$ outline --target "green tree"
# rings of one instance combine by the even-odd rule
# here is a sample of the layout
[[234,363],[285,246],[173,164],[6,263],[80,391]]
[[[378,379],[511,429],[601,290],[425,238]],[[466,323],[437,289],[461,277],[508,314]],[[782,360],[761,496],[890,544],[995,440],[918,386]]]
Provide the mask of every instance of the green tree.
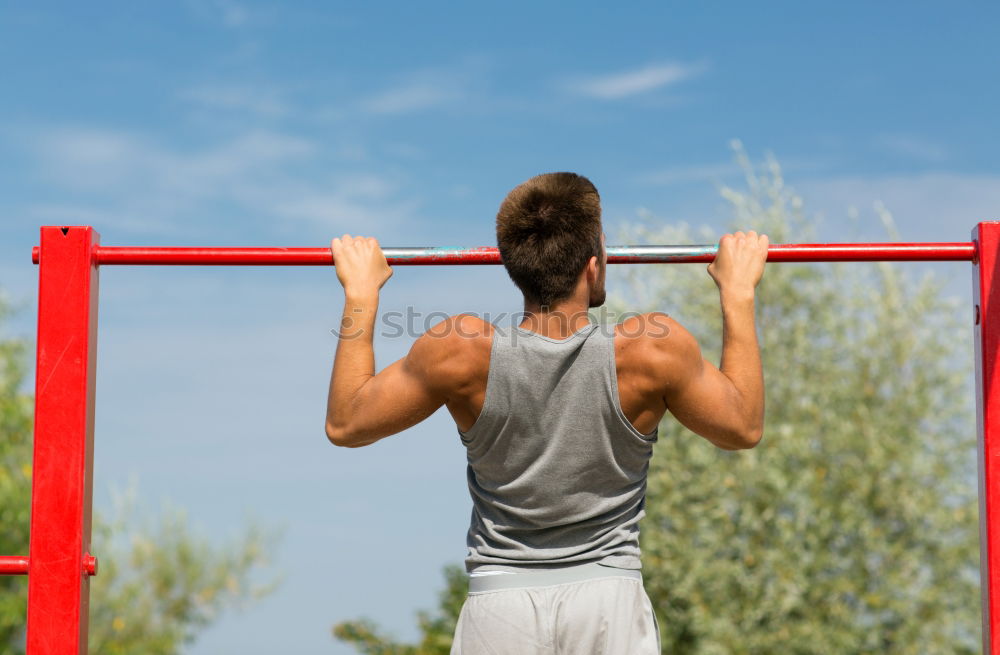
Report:
[[[32,398],[21,391],[25,373],[28,345],[24,339],[0,338],[0,527],[0,555],[27,555],[30,502]],[[15,646],[23,638],[27,581],[24,576],[0,576],[0,652],[19,652]],[[4,324],[11,311],[8,303],[0,297],[0,327]]]
[[[759,289],[758,320],[767,389],[767,419],[762,444],[750,451],[722,451],[665,417],[650,472],[647,512],[642,528],[645,582],[660,622],[664,653],[675,655],[861,653],[977,653],[980,649],[977,500],[970,378],[971,332],[961,307],[943,295],[941,279],[928,274],[916,280],[902,264],[782,264],[768,267]],[[718,362],[721,324],[716,289],[702,266],[633,266],[622,272],[625,299],[612,309],[668,311],[695,334],[709,359]],[[815,241],[815,229],[804,219],[801,199],[786,187],[775,161],[759,174],[737,147],[746,176],[746,190],[720,189],[733,210],[733,228],[765,231],[775,243]],[[629,240],[656,243],[707,242],[718,237],[681,226],[657,228],[646,225],[628,229]],[[432,653],[421,646],[392,645],[398,650],[378,650],[382,641],[364,641],[365,653]],[[422,625],[423,640],[444,640],[457,610],[445,603],[439,610],[450,618],[435,635]],[[458,580],[451,580],[446,597],[461,592]],[[340,631],[337,636],[359,646],[354,634]]]
[[[91,602],[89,632],[90,652],[105,655],[131,654],[166,655],[177,653],[223,610],[240,605],[273,590],[275,582],[259,583],[253,581],[267,563],[274,536],[252,526],[232,544],[213,545],[191,532],[181,510],[167,510],[158,518],[139,521],[127,501],[110,518],[94,517],[93,550],[100,558],[98,575],[91,579]],[[0,542],[0,554],[27,554],[31,482],[33,397],[23,391],[30,344],[25,338],[0,337]],[[13,655],[24,652],[27,580],[26,576],[0,576],[0,652]],[[11,307],[0,298],[0,327],[9,315]]]
[[335,625],[332,631],[335,637],[350,644],[366,655],[448,655],[459,613],[467,595],[468,583],[464,568],[456,565],[451,565],[444,568],[445,588],[439,593],[439,606],[434,612],[418,612],[418,626],[422,635],[419,644],[406,644],[397,641],[366,619],[342,622]]
[[[642,529],[646,582],[663,627],[664,652],[681,654],[740,653],[979,653],[978,527],[970,379],[971,331],[955,301],[943,299],[940,279],[907,277],[904,266],[887,264],[803,265],[770,266],[760,287],[758,318],[767,389],[767,420],[764,441],[754,451],[721,452],[669,420],[663,422],[649,489],[648,514]],[[776,243],[815,241],[815,233],[803,216],[801,199],[785,187],[777,164],[758,177],[741,153],[749,190],[722,189],[735,211],[735,225],[766,231]],[[669,307],[698,337],[709,358],[718,361],[720,320],[716,295],[700,269],[667,266],[654,277],[629,270],[631,289],[652,295],[653,306]],[[682,229],[645,235],[660,242],[688,242],[692,236]]]

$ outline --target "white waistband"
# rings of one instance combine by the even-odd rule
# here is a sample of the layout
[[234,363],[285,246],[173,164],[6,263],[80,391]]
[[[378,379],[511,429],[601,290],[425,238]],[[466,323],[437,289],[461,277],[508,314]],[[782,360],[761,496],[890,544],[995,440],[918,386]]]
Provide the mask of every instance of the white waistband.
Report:
[[625,569],[607,566],[593,562],[580,565],[545,569],[527,569],[518,572],[502,571],[494,571],[472,572],[469,577],[469,594],[508,589],[531,587],[540,587],[584,581],[598,578],[619,577],[642,580],[641,572],[636,569]]

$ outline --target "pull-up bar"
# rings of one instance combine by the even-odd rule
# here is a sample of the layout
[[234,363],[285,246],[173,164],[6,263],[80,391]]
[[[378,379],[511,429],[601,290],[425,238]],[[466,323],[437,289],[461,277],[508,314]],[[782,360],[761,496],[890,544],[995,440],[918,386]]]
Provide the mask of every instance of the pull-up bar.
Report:
[[[31,259],[39,265],[38,323],[30,542],[28,556],[0,556],[0,574],[28,574],[27,655],[86,655],[90,578],[97,573],[96,558],[90,553],[99,277],[100,265],[305,265],[328,266],[334,263],[329,248],[220,248],[104,247],[96,230],[88,226],[45,226]],[[978,223],[969,242],[933,243],[772,244],[768,262],[909,261],[971,261],[975,305],[971,314],[976,347],[981,576],[984,654],[1000,655],[1000,366],[1000,222]],[[437,248],[384,248],[390,265],[501,264],[496,248]],[[692,263],[713,261],[717,245],[609,246],[607,252],[611,263]]]
[[[333,262],[329,248],[203,248],[181,247],[115,247],[95,246],[92,253],[99,265],[264,265],[287,266],[329,265]],[[769,246],[768,262],[902,261],[973,261],[977,252],[973,242],[947,242],[943,243],[889,243],[785,244]],[[390,265],[479,265],[502,264],[498,250],[494,247],[460,248],[456,247],[386,247],[383,251]],[[690,245],[607,246],[608,263],[706,263],[714,259],[718,246],[714,244]],[[32,262],[39,263],[39,246],[32,251]]]

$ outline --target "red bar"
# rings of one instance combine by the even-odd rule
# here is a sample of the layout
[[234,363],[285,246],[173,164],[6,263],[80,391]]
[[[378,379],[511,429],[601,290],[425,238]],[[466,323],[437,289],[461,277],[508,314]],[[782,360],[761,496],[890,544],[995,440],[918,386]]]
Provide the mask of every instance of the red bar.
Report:
[[[95,252],[96,263],[103,265],[303,265],[329,266],[333,263],[329,248],[214,248],[148,247],[96,247]],[[834,244],[780,244],[770,246],[768,261],[773,262],[898,261],[972,261],[975,256],[975,244],[966,242],[944,243],[856,243]],[[388,248],[384,250],[390,265],[485,265],[502,263],[495,247],[460,248],[438,247],[416,248]],[[655,245],[651,246],[608,246],[608,263],[707,263],[714,259],[717,245]],[[33,262],[38,262],[38,247],[33,250]]]
[[29,566],[29,558],[22,556],[0,556],[0,575],[27,575]]
[[[22,556],[0,556],[0,575],[27,575],[29,572],[29,558]],[[83,570],[87,575],[92,576],[96,575],[98,570],[98,561],[96,557],[88,553],[84,555],[83,564]]]
[[27,655],[86,655],[89,609],[89,576],[85,566],[90,545],[91,525],[93,440],[98,286],[98,269],[93,252],[100,236],[90,227],[41,227],[33,476],[29,555],[31,570],[28,578]]
[[980,569],[981,581],[983,652],[992,655],[1000,655],[1000,640],[995,641],[991,638],[1000,631],[1000,603],[993,603],[993,599],[1000,599],[1000,563],[997,550],[1000,545],[1000,376],[997,366],[1000,350],[1000,277],[997,270],[1000,262],[1000,222],[983,222],[972,232],[980,254],[973,273],[977,400],[979,507],[980,525]]

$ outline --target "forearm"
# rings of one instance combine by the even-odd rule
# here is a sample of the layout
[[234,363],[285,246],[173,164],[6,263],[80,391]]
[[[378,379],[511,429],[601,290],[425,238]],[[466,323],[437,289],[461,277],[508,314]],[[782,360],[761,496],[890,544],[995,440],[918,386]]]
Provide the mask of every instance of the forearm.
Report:
[[365,383],[375,375],[375,364],[373,342],[373,335],[378,306],[378,294],[345,294],[345,302],[340,327],[340,333],[330,382],[327,412],[327,433],[343,431],[348,425],[354,409],[353,404]]
[[741,425],[748,440],[753,444],[759,439],[763,430],[764,406],[764,390],[762,366],[755,325],[755,307],[753,290],[731,290],[723,288],[720,292],[723,320],[723,345],[720,370],[732,383],[738,395],[738,409]]

